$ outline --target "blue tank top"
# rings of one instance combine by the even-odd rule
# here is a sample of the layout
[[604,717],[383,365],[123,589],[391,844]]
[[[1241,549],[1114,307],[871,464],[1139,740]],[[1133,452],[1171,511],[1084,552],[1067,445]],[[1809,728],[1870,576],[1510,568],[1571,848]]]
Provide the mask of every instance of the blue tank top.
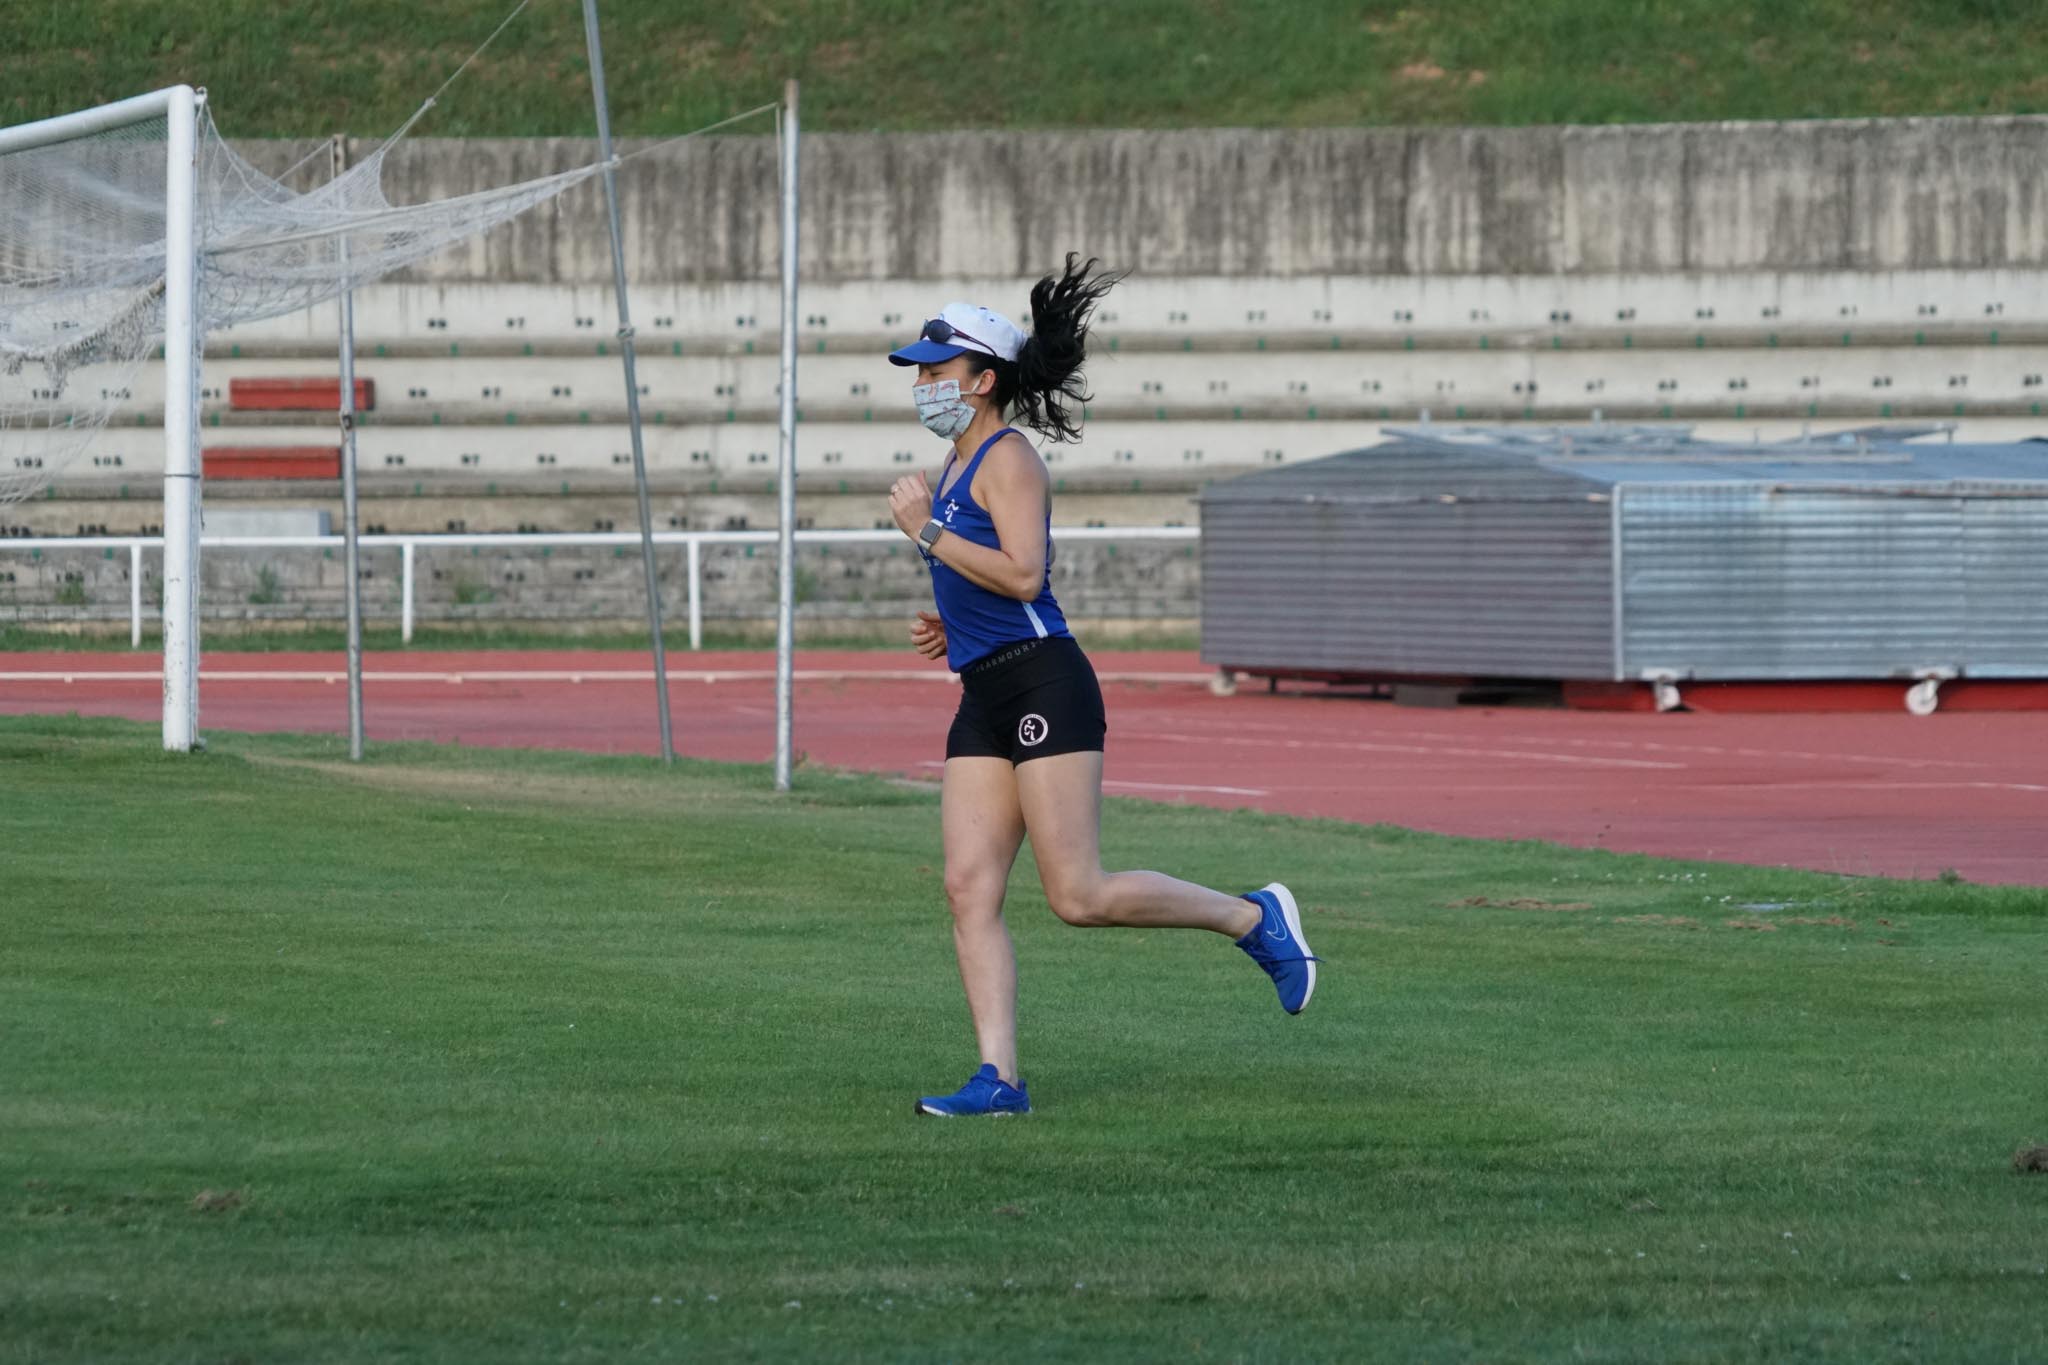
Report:
[[[1048,564],[1044,583],[1034,601],[1026,602],[981,587],[920,549],[932,575],[938,613],[947,633],[949,667],[956,672],[1006,646],[1035,638],[1070,637],[1068,626],[1050,588],[1050,510],[1047,514]],[[931,515],[950,532],[978,545],[1000,550],[998,534],[987,511],[968,492],[984,456],[995,443],[1015,429],[1006,428],[985,440],[948,491],[934,493]]]

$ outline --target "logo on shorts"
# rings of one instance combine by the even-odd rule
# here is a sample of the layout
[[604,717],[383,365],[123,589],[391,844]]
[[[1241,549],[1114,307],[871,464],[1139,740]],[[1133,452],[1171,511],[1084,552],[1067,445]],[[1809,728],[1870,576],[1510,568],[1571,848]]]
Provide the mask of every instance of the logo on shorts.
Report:
[[1020,720],[1018,728],[1018,742],[1027,747],[1037,746],[1049,736],[1049,725],[1041,715],[1033,713],[1025,716]]

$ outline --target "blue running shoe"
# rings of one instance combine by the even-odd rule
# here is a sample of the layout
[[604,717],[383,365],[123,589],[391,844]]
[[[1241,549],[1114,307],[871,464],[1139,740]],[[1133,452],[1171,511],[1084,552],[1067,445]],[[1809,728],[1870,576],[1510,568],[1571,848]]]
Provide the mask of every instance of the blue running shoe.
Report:
[[1298,907],[1288,888],[1277,882],[1242,897],[1262,910],[1262,923],[1235,943],[1273,979],[1282,1007],[1290,1014],[1298,1014],[1306,1007],[1315,990],[1318,960],[1311,953],[1303,935]]
[[978,1115],[1003,1116],[1031,1113],[1031,1107],[1025,1086],[1021,1084],[1013,1086],[1000,1080],[994,1064],[983,1064],[960,1090],[949,1096],[927,1096],[918,1100],[914,1112],[919,1115],[948,1117]]

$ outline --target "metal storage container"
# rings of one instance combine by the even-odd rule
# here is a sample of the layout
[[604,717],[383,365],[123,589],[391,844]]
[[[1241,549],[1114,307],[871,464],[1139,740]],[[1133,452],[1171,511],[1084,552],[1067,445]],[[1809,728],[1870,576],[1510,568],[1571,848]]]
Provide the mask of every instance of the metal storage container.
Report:
[[1966,446],[1916,441],[1893,429],[1764,446],[1697,442],[1679,428],[1401,430],[1390,443],[1213,485],[1202,497],[1202,657],[1213,664],[1257,673],[1348,677],[1636,681],[2048,677],[2048,444]]

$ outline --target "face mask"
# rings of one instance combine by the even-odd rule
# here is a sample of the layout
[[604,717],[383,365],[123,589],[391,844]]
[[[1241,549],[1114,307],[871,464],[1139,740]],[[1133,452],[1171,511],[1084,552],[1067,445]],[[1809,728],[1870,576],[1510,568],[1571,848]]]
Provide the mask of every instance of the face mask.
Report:
[[958,380],[943,380],[932,384],[913,386],[912,395],[921,421],[926,428],[942,439],[951,441],[962,434],[973,421],[975,409],[963,398]]

